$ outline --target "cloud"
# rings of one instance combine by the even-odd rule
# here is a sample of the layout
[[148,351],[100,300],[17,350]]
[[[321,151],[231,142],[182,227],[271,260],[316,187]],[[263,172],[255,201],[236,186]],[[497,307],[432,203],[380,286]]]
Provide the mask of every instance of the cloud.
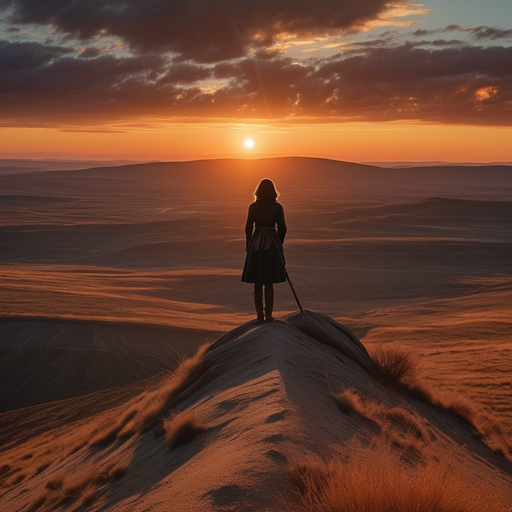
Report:
[[148,112],[167,101],[167,87],[153,87],[159,73],[166,73],[167,60],[158,56],[145,56],[125,58],[117,58],[111,55],[104,55],[91,59],[76,58],[74,50],[55,47],[48,47],[35,43],[11,43],[0,41],[0,117],[4,124],[42,126],[55,125],[60,123],[77,124],[93,124],[126,117],[132,107],[135,115]]
[[14,72],[29,69],[40,68],[49,62],[54,59],[73,52],[73,50],[64,47],[48,46],[37,43],[12,43],[5,41],[0,41],[0,74],[7,74]]
[[[142,119],[176,119],[192,121],[211,119],[295,122],[389,121],[412,120],[446,123],[512,125],[512,46],[489,46],[510,36],[512,31],[483,26],[464,29],[456,23],[439,30],[418,30],[404,34],[394,30],[372,39],[351,40],[339,35],[393,14],[400,2],[379,0],[157,0],[0,0],[0,5],[15,30],[29,23],[44,25],[46,43],[22,40],[13,31],[7,32],[12,41],[0,41],[0,124],[7,126],[64,126],[68,129],[98,129],[110,123],[118,127]],[[305,42],[322,45],[299,53]],[[292,49],[287,52],[281,48],[284,44]]]
[[56,31],[81,39],[88,39],[104,35],[119,37],[134,50],[142,52],[172,51],[183,59],[191,59],[201,62],[217,62],[244,56],[249,48],[269,46],[280,34],[317,35],[349,30],[377,17],[403,1],[393,0],[329,0],[204,0],[48,0],[41,1],[26,0],[0,0],[0,8],[10,13],[8,20],[17,25],[31,23],[52,26]]
[[[485,48],[468,46],[459,48],[422,49],[404,45],[393,48],[374,48],[364,54],[327,60],[309,80],[309,93],[302,93],[311,114],[319,116],[328,114],[370,120],[417,120],[450,123],[512,125],[512,48],[496,47]],[[493,92],[486,97],[481,91]]]
[[510,29],[506,30],[493,27],[481,26],[469,30],[472,32],[476,39],[480,40],[485,39],[489,39],[493,40],[505,38],[512,38],[512,30]]
[[483,26],[463,28],[458,24],[452,24],[442,29],[427,30],[425,29],[418,29],[411,34],[416,37],[423,37],[431,35],[455,31],[458,31],[462,33],[467,33],[472,36],[477,40],[486,40],[484,39],[493,40],[512,38],[512,29],[502,29],[495,27]]
[[407,44],[390,48],[374,47],[357,49],[357,53],[343,53],[330,58],[300,62],[285,56],[257,56],[217,64],[213,66],[176,62],[160,56],[135,56],[123,58],[105,54],[89,59],[76,58],[58,48],[47,48],[27,43],[1,43],[0,48],[0,69],[10,69],[0,75],[0,110],[3,124],[76,125],[90,126],[139,118],[168,118],[254,120],[319,122],[416,120],[445,123],[512,125],[512,47],[420,48]]

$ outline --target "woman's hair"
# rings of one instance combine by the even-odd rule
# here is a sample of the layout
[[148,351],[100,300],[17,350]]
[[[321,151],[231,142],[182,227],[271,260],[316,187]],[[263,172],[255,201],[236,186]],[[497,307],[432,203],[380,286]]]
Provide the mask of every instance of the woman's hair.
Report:
[[279,194],[275,187],[274,183],[269,179],[262,179],[259,183],[257,187],[254,192],[255,201],[263,203],[267,203],[276,201]]

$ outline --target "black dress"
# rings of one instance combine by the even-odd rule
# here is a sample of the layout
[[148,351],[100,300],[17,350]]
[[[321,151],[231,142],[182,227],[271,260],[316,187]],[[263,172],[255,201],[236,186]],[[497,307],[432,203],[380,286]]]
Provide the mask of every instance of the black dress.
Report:
[[[245,228],[246,238],[246,249],[247,253],[241,281],[261,285],[268,285],[286,281],[286,276],[283,249],[283,244],[287,229],[284,216],[284,210],[281,204],[275,201],[268,203],[256,202],[250,204]],[[277,232],[275,228],[277,223]]]

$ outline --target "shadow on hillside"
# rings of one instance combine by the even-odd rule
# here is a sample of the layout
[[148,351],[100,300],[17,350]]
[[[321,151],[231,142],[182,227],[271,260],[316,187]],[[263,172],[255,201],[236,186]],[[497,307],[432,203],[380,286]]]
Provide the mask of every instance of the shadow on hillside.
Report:
[[[120,502],[128,499],[132,496],[143,496],[163,480],[186,464],[203,450],[208,443],[208,437],[220,431],[234,420],[232,419],[221,424],[213,426],[197,436],[193,441],[170,450],[167,447],[163,436],[159,436],[155,442],[155,433],[154,429],[138,439],[136,448],[134,452],[130,466],[134,468],[144,468],[143,473],[133,474],[134,469],[128,470],[125,478],[129,479],[128,493],[125,489],[119,494],[114,492],[107,496],[98,511],[110,511]],[[173,506],[175,496],[169,496],[169,506]]]

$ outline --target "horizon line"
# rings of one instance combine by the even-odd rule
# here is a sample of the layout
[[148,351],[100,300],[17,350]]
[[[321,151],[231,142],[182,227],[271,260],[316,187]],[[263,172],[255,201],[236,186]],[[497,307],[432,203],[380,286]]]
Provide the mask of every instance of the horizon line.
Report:
[[328,160],[365,165],[391,167],[438,166],[455,166],[459,165],[470,166],[503,165],[512,165],[512,161],[470,161],[448,160],[388,160],[354,161],[326,156],[264,154],[255,155],[239,154],[195,155],[171,155],[167,156],[159,155],[152,156],[146,155],[120,156],[122,155],[94,154],[87,155],[81,154],[58,153],[53,156],[39,152],[37,153],[27,153],[22,156],[18,153],[0,154],[0,168],[2,161],[28,161],[46,163],[64,163],[68,162],[73,163],[100,163],[115,162],[121,165],[152,163],[164,163],[238,159],[249,160],[255,160],[287,158],[306,158]]

